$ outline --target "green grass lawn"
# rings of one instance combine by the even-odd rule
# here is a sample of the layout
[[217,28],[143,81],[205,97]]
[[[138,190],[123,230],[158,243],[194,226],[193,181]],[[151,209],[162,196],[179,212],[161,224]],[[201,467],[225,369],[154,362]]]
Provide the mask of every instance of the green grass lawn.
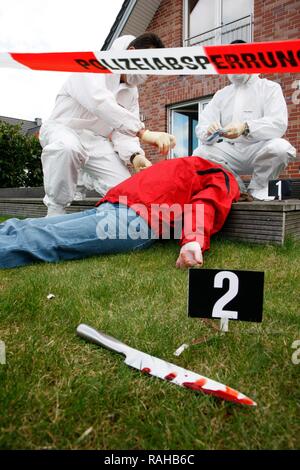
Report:
[[[187,273],[174,269],[178,248],[175,242],[159,243],[146,251],[51,265],[38,264],[23,268],[0,271],[0,339],[6,343],[7,364],[0,366],[0,449],[14,449],[177,449],[297,449],[300,443],[300,403],[299,380],[300,365],[292,364],[292,343],[300,338],[299,306],[300,264],[300,244],[290,240],[284,247],[260,246],[229,242],[218,238],[213,241],[211,251],[205,255],[205,268],[262,270],[266,272],[264,318],[263,324],[230,323],[230,333],[217,336],[207,343],[190,348],[177,358],[172,354],[181,343],[212,333],[210,328],[199,319],[188,319],[186,311]],[[139,349],[234,387],[258,402],[257,408],[244,407],[188,390],[140,373],[124,365],[122,356],[86,342],[74,335],[79,322],[85,322]],[[48,293],[54,293],[55,299],[47,300]]]

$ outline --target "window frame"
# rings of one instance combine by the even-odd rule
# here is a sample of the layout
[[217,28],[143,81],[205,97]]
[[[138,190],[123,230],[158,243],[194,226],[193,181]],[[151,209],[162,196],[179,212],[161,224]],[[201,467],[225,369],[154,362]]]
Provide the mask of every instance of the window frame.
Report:
[[[167,117],[168,115],[167,124],[167,132],[172,134],[173,128],[173,111],[180,110],[180,108],[183,108],[187,106],[198,104],[198,123],[199,121],[199,117],[201,113],[213,97],[213,95],[209,95],[207,96],[198,98],[198,99],[176,103],[173,104],[168,106],[168,112]],[[171,151],[168,157],[170,159],[179,158],[174,156],[174,150],[171,150]],[[190,137],[190,132],[191,130],[189,128],[189,139]],[[198,141],[198,147],[200,144],[199,139]]]
[[[187,46],[186,43],[190,38],[189,35],[189,0],[183,0],[183,23],[182,46],[185,47],[194,47],[192,46]],[[216,19],[216,24],[219,25],[214,28],[219,28],[226,25],[222,23],[223,9],[223,0],[218,0],[217,12]],[[253,42],[253,33],[254,27],[253,29],[254,13],[254,0],[251,0],[250,23],[250,42]],[[221,43],[221,34],[216,35],[216,39],[215,45],[219,45],[223,43]]]

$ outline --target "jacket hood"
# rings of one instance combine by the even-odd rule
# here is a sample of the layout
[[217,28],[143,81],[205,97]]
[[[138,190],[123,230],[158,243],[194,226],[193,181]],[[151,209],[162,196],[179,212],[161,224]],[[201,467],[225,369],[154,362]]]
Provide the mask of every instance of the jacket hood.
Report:
[[135,39],[135,36],[129,35],[125,35],[120,37],[115,40],[110,48],[111,51],[122,50],[126,50],[131,42]]

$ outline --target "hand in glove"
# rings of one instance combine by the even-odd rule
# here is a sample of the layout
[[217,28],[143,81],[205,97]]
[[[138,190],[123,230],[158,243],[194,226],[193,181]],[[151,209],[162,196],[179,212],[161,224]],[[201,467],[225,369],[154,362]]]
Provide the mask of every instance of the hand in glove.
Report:
[[132,163],[134,168],[136,172],[140,172],[139,171],[149,167],[153,165],[152,164],[145,156],[140,154],[136,154],[132,160]]
[[169,150],[174,148],[176,144],[176,141],[175,136],[172,135],[164,132],[154,132],[147,130],[146,130],[141,133],[140,138],[143,143],[152,145],[157,146],[161,154],[166,154],[170,151]]
[[182,246],[179,256],[176,262],[176,267],[182,269],[197,266],[202,266],[203,264],[203,259],[201,247],[199,243],[197,242],[189,242]]
[[217,131],[221,128],[221,124],[217,122],[215,122],[211,124],[208,128],[206,133],[208,134],[206,135],[210,135]]
[[228,138],[229,139],[235,139],[242,135],[245,132],[246,128],[246,123],[237,122],[235,123],[231,123],[227,125],[224,129],[224,137]]

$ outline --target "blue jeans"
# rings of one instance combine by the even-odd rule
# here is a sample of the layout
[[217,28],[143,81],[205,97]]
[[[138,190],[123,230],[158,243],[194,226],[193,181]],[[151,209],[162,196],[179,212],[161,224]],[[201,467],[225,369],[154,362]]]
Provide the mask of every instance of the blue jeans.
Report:
[[55,262],[63,260],[79,259],[102,254],[119,253],[148,247],[155,241],[151,234],[151,230],[146,221],[139,216],[131,209],[124,205],[105,203],[98,207],[82,212],[54,217],[22,220],[12,219],[0,224],[0,268],[9,268],[26,265],[36,261]]

